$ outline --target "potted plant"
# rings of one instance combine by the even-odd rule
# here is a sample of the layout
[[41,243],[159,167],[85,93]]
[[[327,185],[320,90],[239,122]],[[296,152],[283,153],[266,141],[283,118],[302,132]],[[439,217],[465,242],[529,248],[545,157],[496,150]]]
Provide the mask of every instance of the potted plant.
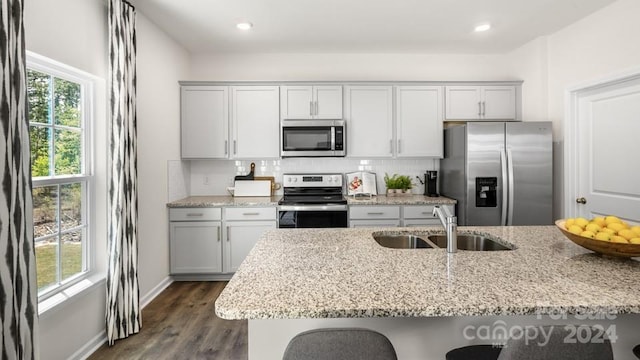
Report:
[[410,177],[406,175],[399,175],[398,178],[397,183],[398,181],[398,186],[402,191],[404,193],[410,193],[410,189],[412,189],[413,183],[412,185],[412,181]]
[[408,190],[412,188],[412,184],[410,176],[394,174],[390,176],[385,172],[384,181],[387,188],[387,196],[395,196],[398,194],[408,193]]

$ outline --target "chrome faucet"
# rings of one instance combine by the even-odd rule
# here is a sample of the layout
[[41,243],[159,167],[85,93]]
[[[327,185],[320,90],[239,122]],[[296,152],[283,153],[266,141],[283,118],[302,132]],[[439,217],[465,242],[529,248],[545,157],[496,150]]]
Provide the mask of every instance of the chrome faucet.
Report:
[[442,224],[446,231],[447,243],[447,253],[453,253],[457,252],[457,217],[452,215],[448,208],[439,206],[434,206],[433,211],[433,216],[437,216]]

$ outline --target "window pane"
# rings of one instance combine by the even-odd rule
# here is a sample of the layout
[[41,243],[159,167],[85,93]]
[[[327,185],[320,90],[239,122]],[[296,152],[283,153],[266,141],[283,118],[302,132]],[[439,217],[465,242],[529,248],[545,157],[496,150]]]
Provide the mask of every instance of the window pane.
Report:
[[34,238],[38,238],[57,233],[58,229],[57,214],[57,206],[58,200],[57,185],[52,186],[36,187],[33,190],[33,207],[34,229]]
[[55,159],[54,157],[55,171],[55,175],[68,175],[81,174],[81,131],[65,130],[56,129],[55,132]]
[[60,192],[60,199],[61,207],[60,211],[62,231],[78,226],[82,224],[82,183],[74,183],[72,184],[67,184],[61,185]]
[[50,153],[51,129],[49,128],[37,126],[30,126],[30,148],[31,152],[32,174],[33,177],[50,176]]
[[31,122],[45,123],[50,124],[50,100],[51,102],[50,92],[51,76],[32,70],[27,70],[27,83],[29,120]]
[[57,285],[58,281],[57,279],[58,251],[57,236],[45,241],[37,241],[35,247],[36,259],[37,277],[38,291],[43,289],[52,285]]
[[81,88],[80,84],[57,78],[54,78],[54,90],[55,124],[59,125],[75,127],[80,127],[81,121],[81,111],[80,107],[81,101]]
[[83,255],[83,240],[84,230],[79,230],[74,232],[62,234],[62,252],[61,256],[62,270],[62,281],[83,271],[83,265],[82,261]]

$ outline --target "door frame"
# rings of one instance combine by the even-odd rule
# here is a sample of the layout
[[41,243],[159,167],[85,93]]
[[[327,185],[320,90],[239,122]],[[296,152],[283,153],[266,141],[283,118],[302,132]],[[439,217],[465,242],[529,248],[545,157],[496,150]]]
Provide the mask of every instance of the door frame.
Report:
[[569,87],[565,91],[565,114],[563,128],[564,141],[562,166],[564,170],[563,173],[563,196],[561,200],[563,204],[563,208],[564,218],[575,217],[578,213],[578,206],[574,200],[578,190],[578,177],[579,165],[577,161],[578,149],[579,144],[577,140],[578,129],[581,121],[587,119],[579,113],[579,103],[582,97],[592,91],[597,89],[625,83],[640,80],[640,67],[635,67],[619,72],[594,79]]

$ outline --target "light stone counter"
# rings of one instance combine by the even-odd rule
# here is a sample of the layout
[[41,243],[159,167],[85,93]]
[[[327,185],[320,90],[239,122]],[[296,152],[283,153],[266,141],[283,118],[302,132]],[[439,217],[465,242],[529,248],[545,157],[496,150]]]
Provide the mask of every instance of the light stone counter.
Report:
[[459,233],[471,232],[497,237],[516,246],[517,250],[488,252],[461,251],[448,255],[444,249],[391,249],[382,247],[373,240],[372,232],[442,233],[441,228],[433,227],[389,229],[284,229],[268,231],[264,234],[216,301],[216,314],[226,319],[366,318],[467,316],[488,315],[527,315],[539,313],[568,313],[593,312],[640,313],[640,263],[635,259],[622,260],[601,257],[570,242],[553,226],[531,227],[459,227]]
[[210,207],[231,206],[276,206],[281,197],[282,196],[260,197],[244,197],[222,196],[192,196],[186,198],[174,201],[167,204],[167,207],[172,208]]
[[368,197],[355,199],[351,196],[347,197],[348,203],[350,205],[439,205],[444,204],[451,205],[456,204],[456,200],[441,196],[437,197],[430,197],[422,195],[394,196],[379,195],[377,196],[373,196],[369,199]]

